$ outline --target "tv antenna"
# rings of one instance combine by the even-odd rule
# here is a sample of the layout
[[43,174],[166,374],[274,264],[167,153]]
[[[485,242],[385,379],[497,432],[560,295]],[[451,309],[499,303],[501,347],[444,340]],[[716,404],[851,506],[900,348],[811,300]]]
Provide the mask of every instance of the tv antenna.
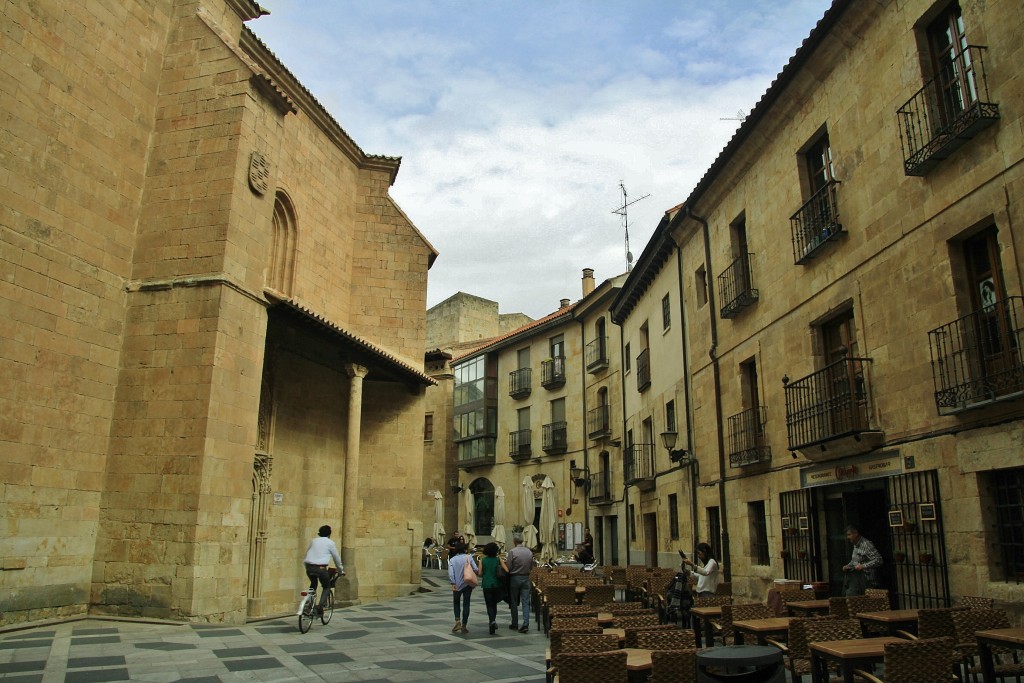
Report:
[[627,272],[631,272],[633,261],[633,256],[629,246],[628,219],[628,207],[650,196],[650,193],[628,202],[628,194],[623,182],[621,179],[619,185],[622,195],[622,206],[611,211],[613,213],[621,216],[623,222],[625,238],[625,250],[626,256]]
[[736,114],[736,116],[730,117],[721,117],[720,120],[731,120],[738,121],[743,123],[747,117],[746,113],[743,109],[739,109]]

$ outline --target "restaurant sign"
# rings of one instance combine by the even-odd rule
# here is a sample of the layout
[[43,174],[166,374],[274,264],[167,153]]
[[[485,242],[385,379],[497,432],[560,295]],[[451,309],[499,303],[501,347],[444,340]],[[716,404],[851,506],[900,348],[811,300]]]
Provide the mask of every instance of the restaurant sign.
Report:
[[894,476],[903,473],[903,461],[898,451],[888,451],[868,458],[852,459],[828,464],[809,467],[801,470],[801,488],[806,488],[838,484],[874,478]]

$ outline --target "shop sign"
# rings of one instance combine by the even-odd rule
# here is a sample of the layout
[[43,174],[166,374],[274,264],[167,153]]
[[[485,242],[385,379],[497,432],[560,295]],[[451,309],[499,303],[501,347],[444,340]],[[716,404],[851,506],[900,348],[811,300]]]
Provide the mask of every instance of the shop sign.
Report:
[[899,475],[903,473],[903,461],[898,451],[888,451],[869,458],[847,460],[828,464],[809,467],[801,470],[801,487],[806,488],[839,484],[862,480]]

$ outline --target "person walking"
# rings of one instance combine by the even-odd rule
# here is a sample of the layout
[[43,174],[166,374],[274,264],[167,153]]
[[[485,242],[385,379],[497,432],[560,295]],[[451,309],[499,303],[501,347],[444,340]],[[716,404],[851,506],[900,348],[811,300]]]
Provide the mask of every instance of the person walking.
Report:
[[454,547],[455,555],[449,558],[448,573],[453,592],[453,603],[455,623],[451,630],[454,633],[468,633],[467,625],[470,608],[470,598],[474,585],[467,584],[464,574],[467,563],[475,574],[479,574],[479,567],[471,555],[466,553],[466,543],[457,543]]
[[485,545],[479,571],[489,625],[489,632],[492,636],[496,631],[497,606],[502,600],[506,592],[505,580],[499,576],[499,569],[504,570],[504,576],[508,577],[508,567],[504,560],[499,557],[499,547],[497,543],[491,542]]
[[712,550],[709,544],[701,542],[697,545],[696,550],[700,564],[698,565],[688,558],[683,558],[682,563],[691,567],[693,571],[697,576],[696,583],[696,593],[698,597],[709,597],[715,595],[719,579],[719,565],[712,555]]
[[[529,629],[530,607],[530,593],[531,589],[530,574],[534,564],[534,556],[532,551],[523,545],[523,537],[521,533],[513,533],[513,539],[514,547],[508,551],[506,558],[507,567],[510,577],[510,602],[511,620],[510,629],[516,630],[520,633],[528,633]],[[519,626],[518,611],[520,607],[522,614],[522,626]]]
[[307,576],[310,580],[310,590],[316,590],[318,580],[321,588],[319,604],[317,608],[318,613],[322,614],[329,598],[330,588],[330,576],[328,570],[329,564],[332,559],[340,575],[345,576],[345,571],[336,544],[330,538],[333,529],[328,525],[322,525],[318,531],[318,536],[310,542],[303,560]]
[[852,545],[851,562],[843,566],[844,576],[843,596],[850,596],[863,595],[868,587],[877,587],[878,570],[883,564],[883,558],[872,542],[860,535],[859,529],[852,524],[846,527],[846,538]]

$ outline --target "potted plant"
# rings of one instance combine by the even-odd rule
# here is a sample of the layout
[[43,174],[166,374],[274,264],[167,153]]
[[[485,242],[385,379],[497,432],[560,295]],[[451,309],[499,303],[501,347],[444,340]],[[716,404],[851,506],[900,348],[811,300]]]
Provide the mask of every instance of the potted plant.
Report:
[[784,549],[780,551],[780,556],[782,560],[788,559],[790,554],[788,550]]
[[799,550],[797,554],[798,554],[798,558],[802,559],[806,559],[807,555],[808,554],[806,550]]
[[915,523],[909,520],[905,520],[902,526],[903,531],[908,532],[912,532],[915,527]]
[[906,556],[905,552],[901,551],[895,551],[893,556],[895,562],[901,564],[905,562]]
[[922,552],[919,556],[919,560],[920,564],[927,565],[932,563],[933,559],[933,555],[928,552]]

